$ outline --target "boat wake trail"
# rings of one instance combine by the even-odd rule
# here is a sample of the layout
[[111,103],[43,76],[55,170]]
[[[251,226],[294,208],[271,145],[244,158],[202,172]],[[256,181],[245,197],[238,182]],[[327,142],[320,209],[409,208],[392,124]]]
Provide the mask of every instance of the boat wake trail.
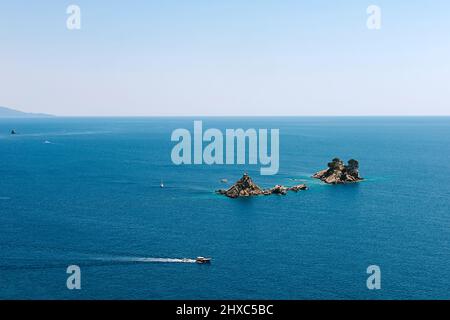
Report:
[[143,257],[119,257],[115,258],[99,258],[95,260],[108,261],[120,262],[141,263],[196,263],[196,259],[180,258],[163,258]]
[[[197,263],[195,259],[179,258],[159,258],[137,257],[92,257],[88,258],[83,258],[78,260],[77,263],[83,266],[98,266],[121,265],[135,264],[152,263],[173,263],[184,264],[182,263],[193,264]],[[69,261],[61,260],[63,261],[38,261],[19,259],[10,259],[10,261],[2,262],[0,264],[0,270],[31,270],[29,269],[37,270],[51,268],[59,268],[66,267],[72,263],[73,263],[73,259]]]
[[177,258],[133,258],[131,259],[133,262],[137,262],[148,263],[148,262],[152,263],[194,263],[197,261],[194,259],[189,259],[185,258],[181,259]]

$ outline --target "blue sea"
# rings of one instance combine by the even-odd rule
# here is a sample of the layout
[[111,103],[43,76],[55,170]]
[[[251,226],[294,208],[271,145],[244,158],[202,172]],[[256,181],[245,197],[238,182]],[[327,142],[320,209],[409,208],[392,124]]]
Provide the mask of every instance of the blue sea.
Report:
[[[0,299],[450,299],[450,117],[324,117],[259,118],[58,118],[0,119]],[[280,128],[280,170],[276,176],[260,176],[260,165],[174,165],[171,160],[171,132],[178,127],[193,130],[193,120],[203,120],[203,128],[258,128]],[[231,185],[246,171],[259,186],[307,184],[310,190],[279,196],[231,199],[215,194],[214,190]],[[331,186],[310,178],[313,173],[324,168],[333,157],[359,159],[361,175],[367,179],[357,184]],[[66,267],[77,264],[81,269],[81,290],[68,290]],[[378,265],[381,270],[381,290],[368,290],[366,269],[369,265]],[[211,265],[179,262],[178,258],[194,258],[198,256],[213,257]],[[13,136],[8,133],[14,128],[19,133]],[[162,179],[166,188],[159,188]]]

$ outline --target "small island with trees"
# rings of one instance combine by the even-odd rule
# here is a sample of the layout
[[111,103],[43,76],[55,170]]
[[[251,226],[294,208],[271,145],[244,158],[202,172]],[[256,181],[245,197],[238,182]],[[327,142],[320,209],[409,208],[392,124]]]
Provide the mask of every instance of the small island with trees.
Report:
[[328,184],[342,184],[358,182],[363,180],[359,174],[359,162],[351,158],[346,166],[340,158],[335,158],[330,162],[328,164],[328,168],[318,172],[313,175],[313,178],[319,179],[324,182]]

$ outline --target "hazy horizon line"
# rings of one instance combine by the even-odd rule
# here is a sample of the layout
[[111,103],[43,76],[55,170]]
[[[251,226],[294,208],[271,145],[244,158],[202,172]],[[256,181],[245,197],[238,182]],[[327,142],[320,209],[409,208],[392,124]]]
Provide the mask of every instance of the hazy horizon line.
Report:
[[238,117],[246,118],[270,118],[268,117],[276,118],[299,117],[370,117],[450,117],[450,114],[411,114],[407,115],[399,114],[381,114],[363,115],[353,114],[335,115],[331,114],[327,115],[300,115],[302,114],[294,115],[247,115],[203,115],[199,114],[193,115],[63,115],[47,114],[44,116],[35,116],[31,115],[19,116],[0,116],[1,119],[10,119],[31,118],[35,119],[50,118],[193,118],[197,117],[202,118],[240,118]]

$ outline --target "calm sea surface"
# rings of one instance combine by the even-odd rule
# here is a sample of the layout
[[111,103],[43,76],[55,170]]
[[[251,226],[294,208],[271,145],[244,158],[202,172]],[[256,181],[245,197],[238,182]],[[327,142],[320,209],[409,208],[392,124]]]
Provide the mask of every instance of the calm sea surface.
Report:
[[[193,118],[72,118],[0,120],[0,298],[79,299],[219,299],[223,298],[316,299],[404,299],[429,298],[450,299],[450,118],[202,118],[204,128],[280,128],[280,172],[274,176],[260,176],[259,165],[219,166],[174,166],[171,161],[171,132],[177,128],[193,129]],[[220,180],[226,178],[233,184],[246,170],[260,186],[308,184],[311,190],[286,195],[241,199],[230,199],[214,194],[214,190],[226,187]],[[309,177],[322,168],[334,157],[359,159],[364,183],[343,186],[328,186]],[[66,267],[72,264],[80,265],[82,274],[82,290],[69,291],[66,287]],[[366,268],[373,264],[379,265],[382,273],[382,290],[372,292],[366,288]],[[201,255],[214,258],[211,266],[160,259],[193,258]],[[8,134],[13,127],[20,134],[13,136]],[[166,187],[159,187],[162,178]]]

